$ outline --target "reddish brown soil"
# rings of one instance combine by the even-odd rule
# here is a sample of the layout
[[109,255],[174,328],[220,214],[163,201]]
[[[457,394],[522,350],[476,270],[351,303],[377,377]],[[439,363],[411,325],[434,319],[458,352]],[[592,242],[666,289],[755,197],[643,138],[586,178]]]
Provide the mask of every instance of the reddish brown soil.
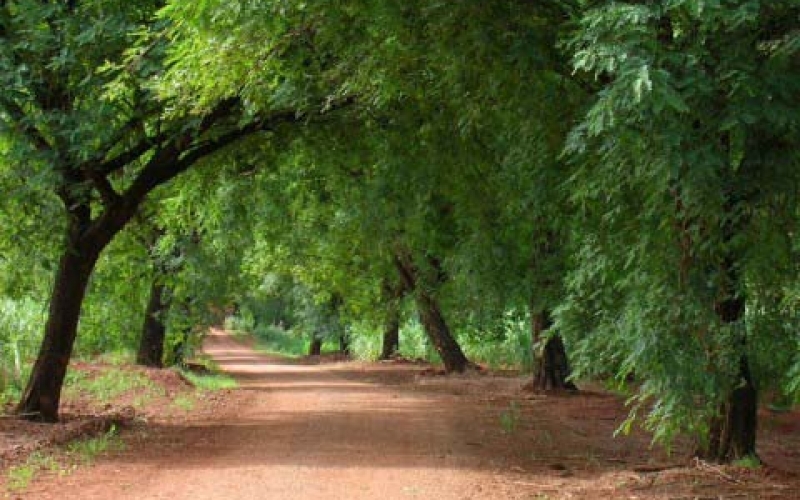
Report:
[[211,332],[205,350],[240,381],[241,389],[217,397],[225,403],[190,415],[156,419],[128,437],[128,450],[113,454],[63,477],[46,476],[36,481],[18,498],[59,499],[410,499],[457,499],[634,498],[639,499],[800,498],[800,414],[763,414],[759,449],[768,466],[757,470],[713,466],[686,459],[686,444],[670,457],[649,447],[649,437],[642,433],[614,439],[611,434],[627,414],[619,398],[601,393],[553,396],[533,395],[522,392],[523,378],[477,374],[449,377],[430,375],[423,366],[402,363],[296,362],[258,354],[220,332]]

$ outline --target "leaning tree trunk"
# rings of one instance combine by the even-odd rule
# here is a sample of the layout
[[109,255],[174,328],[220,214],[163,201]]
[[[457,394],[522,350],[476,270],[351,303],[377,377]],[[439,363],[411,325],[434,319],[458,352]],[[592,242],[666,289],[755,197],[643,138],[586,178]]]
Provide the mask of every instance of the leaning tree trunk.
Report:
[[399,308],[394,304],[390,306],[387,315],[387,319],[383,335],[382,347],[381,354],[379,359],[384,360],[388,360],[398,352],[399,348],[399,339],[400,319]]
[[170,307],[165,297],[166,288],[164,284],[160,282],[160,274],[156,273],[151,286],[150,295],[144,319],[136,361],[140,365],[158,368],[163,368],[164,345],[166,333],[166,327],[164,319]]
[[45,422],[58,422],[58,411],[62,387],[76,337],[81,308],[91,274],[99,256],[100,250],[80,241],[81,228],[79,223],[73,223],[66,248],[61,258],[50,299],[48,317],[41,346],[27,385],[16,411],[23,418]]
[[541,343],[543,335],[552,326],[552,320],[547,312],[531,313],[531,324],[532,344],[534,349],[533,382],[534,389],[545,391],[570,390],[577,390],[577,386],[568,379],[571,373],[563,341],[559,335],[551,335],[545,342],[540,351],[535,348]]
[[408,253],[398,252],[395,259],[396,266],[401,276],[406,289],[414,291],[414,296],[422,325],[429,339],[443,362],[446,372],[463,372],[470,364],[457,342],[451,333],[442,313],[437,301],[423,286],[419,286],[420,274],[411,257]]
[[470,364],[451,332],[442,314],[440,307],[433,297],[422,291],[418,290],[415,297],[418,310],[423,327],[443,362],[446,372],[463,372]]
[[124,196],[114,195],[102,213],[93,219],[91,207],[88,202],[75,198],[71,190],[76,188],[76,182],[73,178],[63,186],[62,196],[69,218],[65,249],[61,258],[50,299],[48,316],[39,352],[27,385],[16,411],[23,418],[47,422],[57,422],[61,391],[76,337],[81,308],[92,272],[102,251],[131,219],[147,193],[158,184],[160,178],[168,179],[178,173],[158,170],[170,158],[165,154],[155,156]]
[[[751,372],[748,359],[744,351],[746,344],[743,331],[742,333],[742,353],[739,360],[738,378],[739,379],[723,404],[718,415],[712,419],[709,431],[709,441],[707,449],[699,452],[703,458],[721,463],[725,463],[751,456],[756,458],[757,410],[757,391]],[[745,301],[741,296],[727,299],[717,304],[716,311],[721,321],[727,325],[743,320],[745,309]],[[733,268],[726,264],[727,269]]]

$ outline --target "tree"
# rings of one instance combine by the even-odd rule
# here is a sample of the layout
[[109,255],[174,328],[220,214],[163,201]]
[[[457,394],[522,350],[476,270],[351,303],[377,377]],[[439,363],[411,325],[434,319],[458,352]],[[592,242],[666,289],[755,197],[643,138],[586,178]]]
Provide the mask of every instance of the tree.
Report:
[[385,306],[385,311],[386,315],[382,339],[381,352],[379,358],[381,360],[388,360],[398,353],[400,340],[399,337],[401,320],[400,309],[400,302],[406,292],[405,288],[400,282],[393,286],[391,280],[387,279],[382,282],[382,295]]
[[296,106],[266,108],[259,112],[247,111],[243,101],[234,95],[187,112],[167,113],[169,98],[160,98],[153,85],[164,74],[167,39],[163,32],[164,24],[154,15],[161,2],[55,3],[12,1],[0,3],[0,35],[4,40],[0,55],[5,91],[0,101],[4,137],[10,142],[14,158],[36,166],[47,186],[61,200],[66,229],[60,262],[56,274],[41,349],[18,410],[21,415],[45,421],[56,421],[61,388],[76,334],[78,320],[87,285],[100,253],[129,221],[147,195],[201,160],[241,139],[286,123],[297,123],[304,112]]
[[429,339],[439,355],[444,365],[446,372],[464,372],[470,365],[444,317],[440,304],[435,295],[436,289],[442,281],[441,269],[434,258],[429,259],[429,265],[424,267],[419,266],[409,250],[405,248],[399,248],[395,256],[395,263],[404,285],[413,296],[421,322]]
[[786,358],[774,359],[774,352],[788,348],[786,331],[764,317],[779,312],[769,302],[782,295],[787,282],[774,271],[781,270],[796,279],[791,242],[797,223],[797,98],[797,44],[791,20],[798,15],[797,3],[737,1],[713,3],[685,1],[662,4],[617,3],[586,10],[571,44],[576,69],[596,76],[601,87],[580,125],[574,131],[567,147],[580,168],[571,182],[574,201],[582,210],[580,244],[570,282],[572,297],[561,310],[559,321],[578,345],[580,372],[589,373],[588,363],[613,369],[621,379],[634,370],[642,381],[637,408],[654,401],[647,421],[661,439],[686,428],[700,435],[702,456],[723,462],[755,454],[757,392],[780,384],[788,369]]

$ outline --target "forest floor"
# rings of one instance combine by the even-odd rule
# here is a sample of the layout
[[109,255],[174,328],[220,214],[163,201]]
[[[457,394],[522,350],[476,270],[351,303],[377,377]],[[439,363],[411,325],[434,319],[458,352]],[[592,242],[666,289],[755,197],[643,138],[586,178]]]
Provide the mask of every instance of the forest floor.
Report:
[[[90,464],[64,469],[53,466],[20,489],[11,488],[9,474],[0,483],[7,498],[44,499],[192,499],[503,499],[610,498],[641,499],[800,498],[800,413],[762,413],[759,443],[765,467],[721,467],[687,459],[689,443],[679,444],[670,455],[650,447],[650,436],[637,430],[625,438],[611,436],[627,414],[621,398],[601,391],[546,396],[523,391],[525,379],[514,375],[476,373],[444,377],[424,365],[400,361],[376,363],[310,358],[293,360],[260,354],[222,331],[212,331],[204,348],[223,370],[238,379],[238,389],[212,393],[193,408],[177,408],[173,402],[188,395],[186,385],[170,371],[153,372],[163,389],[120,435],[124,446],[103,453]],[[11,437],[36,434],[47,443],[64,442],[57,435],[85,421],[72,402],[63,411],[69,417],[56,428],[0,420],[0,457],[8,470],[28,448]],[[110,416],[120,413],[114,406],[104,409]]]

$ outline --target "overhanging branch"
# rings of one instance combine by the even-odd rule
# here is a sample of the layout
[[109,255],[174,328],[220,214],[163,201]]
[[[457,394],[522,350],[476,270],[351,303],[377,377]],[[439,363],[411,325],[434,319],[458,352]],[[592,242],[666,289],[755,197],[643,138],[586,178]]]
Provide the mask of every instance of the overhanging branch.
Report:
[[[204,131],[196,130],[171,139],[156,151],[125,192],[108,205],[101,215],[92,223],[85,235],[88,244],[101,248],[134,216],[140,204],[150,192],[159,186],[168,182],[190,168],[198,161],[227,147],[240,140],[257,133],[274,129],[283,123],[297,123],[307,119],[310,115],[294,110],[274,111],[265,117],[203,141],[197,141]],[[201,121],[201,127],[211,128],[217,120],[229,117],[230,108],[224,112],[212,113],[216,118]],[[318,113],[322,116],[333,110],[340,109],[354,101],[349,98],[326,107],[326,113]]]

